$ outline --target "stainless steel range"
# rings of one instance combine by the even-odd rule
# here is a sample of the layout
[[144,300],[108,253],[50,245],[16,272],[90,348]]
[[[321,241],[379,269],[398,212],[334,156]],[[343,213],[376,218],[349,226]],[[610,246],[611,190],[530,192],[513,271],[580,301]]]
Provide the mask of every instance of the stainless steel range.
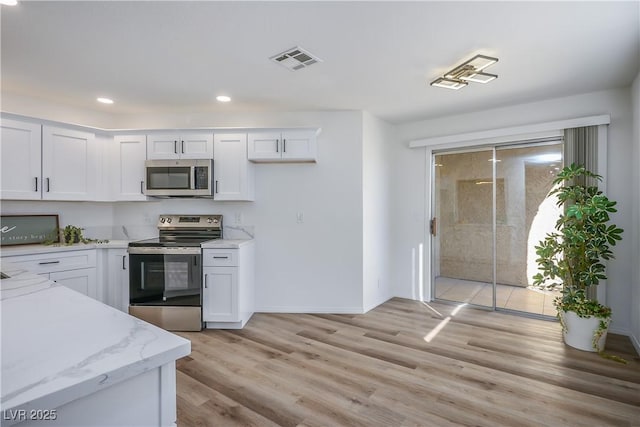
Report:
[[129,314],[168,330],[179,331],[200,331],[202,327],[202,267],[201,242],[222,238],[222,215],[160,215],[158,222],[159,238],[133,242],[129,244],[130,276],[129,287],[130,297]]

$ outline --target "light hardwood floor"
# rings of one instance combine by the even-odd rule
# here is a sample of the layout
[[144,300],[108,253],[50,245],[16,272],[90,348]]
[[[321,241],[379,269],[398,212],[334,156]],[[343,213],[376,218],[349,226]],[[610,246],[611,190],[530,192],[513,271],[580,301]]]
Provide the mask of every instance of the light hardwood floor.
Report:
[[[555,317],[557,313],[552,301],[561,294],[559,290],[549,291],[526,287],[496,284],[496,306],[501,309],[513,310],[538,315]],[[440,276],[435,279],[435,294],[436,298],[449,301],[467,302],[473,304],[488,307],[493,305],[493,285],[489,283]]]
[[256,314],[242,331],[207,330],[197,333],[179,333],[192,341],[192,354],[178,361],[177,384],[178,426],[514,426],[640,426],[640,360],[627,337],[610,335],[607,342],[607,351],[630,361],[625,365],[564,346],[558,323],[441,304],[428,304],[395,298],[362,315]]

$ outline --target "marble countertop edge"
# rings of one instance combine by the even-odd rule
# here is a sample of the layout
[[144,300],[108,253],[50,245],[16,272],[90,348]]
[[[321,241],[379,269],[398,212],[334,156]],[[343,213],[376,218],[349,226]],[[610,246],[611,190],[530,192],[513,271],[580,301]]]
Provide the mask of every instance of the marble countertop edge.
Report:
[[[191,341],[186,341],[160,354],[154,355],[129,365],[123,366],[110,371],[98,374],[81,382],[58,389],[54,393],[44,394],[37,393],[37,388],[29,392],[21,394],[13,398],[0,402],[3,411],[34,410],[41,410],[54,409],[78,399],[94,393],[174,361],[190,354],[191,350]],[[29,394],[40,394],[34,397]]]

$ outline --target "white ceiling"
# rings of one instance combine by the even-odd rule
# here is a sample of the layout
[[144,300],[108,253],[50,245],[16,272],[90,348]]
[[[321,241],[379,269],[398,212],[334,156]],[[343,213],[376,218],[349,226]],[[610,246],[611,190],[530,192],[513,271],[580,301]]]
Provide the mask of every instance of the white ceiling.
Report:
[[[65,105],[124,114],[143,112],[208,112],[229,111],[364,110],[396,124],[403,122],[631,85],[640,64],[640,1],[499,2],[291,2],[139,1],[117,2],[30,2],[13,7],[1,6],[1,76],[2,92],[50,100]],[[500,58],[487,72],[498,74],[500,78],[485,85],[472,83],[459,91],[430,87],[428,83],[455,65],[479,53]],[[324,61],[297,72],[288,71],[268,58],[298,44]],[[96,105],[95,97],[108,96],[117,102],[110,106]],[[234,99],[230,104],[217,103],[214,96],[225,93]]]

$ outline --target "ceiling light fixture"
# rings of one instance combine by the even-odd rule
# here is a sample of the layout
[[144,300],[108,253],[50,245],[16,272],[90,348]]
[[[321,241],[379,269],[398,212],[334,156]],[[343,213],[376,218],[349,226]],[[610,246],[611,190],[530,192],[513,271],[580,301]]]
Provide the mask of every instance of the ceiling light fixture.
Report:
[[220,95],[216,97],[216,100],[220,102],[226,103],[231,101],[231,98],[228,96],[222,95]]
[[0,0],[0,4],[2,5],[13,6],[17,5],[17,0]]
[[483,55],[476,55],[476,56],[449,71],[429,84],[434,86],[457,90],[468,85],[468,82],[485,83],[497,79],[498,75],[481,72],[486,68],[498,62],[497,58],[490,57]]
[[113,100],[108,98],[103,97],[99,97],[98,96],[97,101],[104,104],[113,104],[114,102]]

